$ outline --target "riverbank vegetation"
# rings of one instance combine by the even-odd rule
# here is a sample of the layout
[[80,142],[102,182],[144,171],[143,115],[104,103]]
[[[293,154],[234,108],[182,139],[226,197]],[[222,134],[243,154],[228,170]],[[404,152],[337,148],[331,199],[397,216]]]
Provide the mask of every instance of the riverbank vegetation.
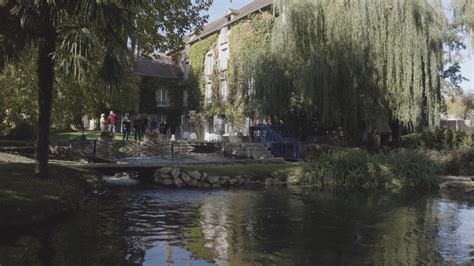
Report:
[[474,146],[474,139],[473,135],[465,132],[444,128],[445,129],[433,129],[423,133],[413,133],[402,136],[400,146],[406,148],[415,149],[422,148],[420,149],[439,150],[443,150],[463,148],[468,148]]
[[370,153],[364,150],[355,148],[334,149],[330,149],[321,150],[318,155],[313,154],[305,164],[304,173],[298,183],[309,183],[324,186],[353,187],[376,188],[406,188],[410,187],[423,188],[429,188],[435,185],[432,178],[435,173],[435,164],[421,155],[420,151],[408,150],[396,150],[385,153]]
[[51,178],[47,180],[35,179],[31,177],[34,171],[34,164],[6,163],[0,163],[0,205],[0,226],[16,226],[27,223],[47,222],[60,216],[78,209],[84,199],[84,197],[92,191],[98,183],[98,176],[88,171],[67,167],[55,165],[51,166]]

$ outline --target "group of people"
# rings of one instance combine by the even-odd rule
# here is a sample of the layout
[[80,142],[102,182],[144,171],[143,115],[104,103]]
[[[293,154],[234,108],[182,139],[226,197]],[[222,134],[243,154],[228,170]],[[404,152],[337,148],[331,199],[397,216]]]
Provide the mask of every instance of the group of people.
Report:
[[[134,139],[141,141],[145,132],[149,127],[149,121],[146,116],[142,116],[138,115],[133,121],[133,125]],[[114,111],[110,111],[107,120],[104,113],[101,114],[100,123],[100,127],[101,131],[107,131],[115,133],[116,129],[117,117]],[[122,121],[122,126],[123,140],[128,140],[131,132],[132,132],[132,121],[130,118],[130,114],[126,113]],[[150,125],[150,130],[158,132],[158,131],[163,134],[166,129],[166,123],[159,123],[155,117]]]
[[116,129],[116,124],[117,118],[115,113],[111,110],[107,119],[105,118],[105,114],[103,113],[101,114],[100,123],[100,127],[101,131],[108,131],[114,133],[115,133]]

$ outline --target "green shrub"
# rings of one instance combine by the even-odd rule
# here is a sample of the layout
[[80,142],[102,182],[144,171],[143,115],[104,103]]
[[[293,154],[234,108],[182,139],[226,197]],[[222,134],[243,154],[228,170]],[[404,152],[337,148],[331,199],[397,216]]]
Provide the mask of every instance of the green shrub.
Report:
[[36,129],[34,125],[32,125],[31,121],[24,120],[20,120],[16,125],[9,133],[5,138],[7,139],[18,140],[32,140],[36,138]]
[[444,128],[446,129],[438,129],[430,130],[424,133],[414,133],[406,135],[401,137],[401,146],[405,148],[418,149],[416,148],[431,149],[441,150],[444,149],[450,149],[466,147],[470,147],[474,145],[473,136],[464,132],[461,132],[450,129]]
[[323,144],[313,144],[306,146],[304,150],[303,157],[305,161],[312,161],[317,159],[323,154],[340,150],[344,149],[344,148]]
[[401,149],[386,153],[370,154],[366,151],[359,149],[347,149],[345,150],[331,150],[321,153],[317,159],[306,161],[304,169],[304,174],[300,181],[303,183],[308,183],[320,185],[333,185],[343,187],[393,187],[397,188],[412,187],[429,187],[433,185],[431,177],[435,174],[435,165],[418,152],[414,151]]
[[474,148],[459,148],[461,149],[443,150],[432,150],[424,151],[425,156],[435,164],[437,165],[438,174],[442,175],[469,176],[474,176]]

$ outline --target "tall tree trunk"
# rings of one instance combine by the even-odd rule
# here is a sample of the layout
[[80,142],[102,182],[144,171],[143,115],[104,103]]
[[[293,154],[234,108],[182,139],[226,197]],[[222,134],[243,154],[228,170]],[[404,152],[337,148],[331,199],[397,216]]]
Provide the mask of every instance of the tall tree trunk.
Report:
[[38,136],[36,146],[36,158],[37,162],[35,174],[35,177],[40,178],[48,178],[49,142],[49,132],[51,117],[53,84],[54,80],[54,64],[53,53],[56,47],[56,35],[53,26],[49,22],[45,29],[44,40],[40,41],[38,52],[38,67],[37,71],[38,77],[38,105],[39,109]]
[[0,74],[3,71],[4,67],[4,63],[5,59],[4,54],[4,49],[5,43],[4,34],[3,36],[0,32]]

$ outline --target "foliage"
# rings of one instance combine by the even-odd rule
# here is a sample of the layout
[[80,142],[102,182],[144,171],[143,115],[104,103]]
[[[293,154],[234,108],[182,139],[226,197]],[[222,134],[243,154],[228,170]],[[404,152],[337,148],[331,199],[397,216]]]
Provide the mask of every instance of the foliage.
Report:
[[414,133],[406,135],[401,137],[401,146],[405,148],[410,148],[415,149],[417,148],[443,150],[441,149],[449,149],[465,147],[472,147],[474,144],[473,136],[464,132],[457,131],[450,129],[444,128],[446,129],[438,129],[430,130],[424,133]]
[[322,153],[317,158],[306,162],[305,167],[305,173],[299,182],[304,183],[310,183],[318,185],[332,185],[342,187],[383,187],[388,188],[427,187],[431,187],[433,184],[431,180],[435,170],[434,164],[427,160],[418,151],[404,150],[397,150],[386,153],[369,154],[368,152],[360,149],[347,149],[324,152]]
[[422,150],[423,154],[437,166],[438,174],[443,175],[466,176],[470,176],[474,175],[474,148],[462,148],[446,150]]
[[270,44],[261,49],[251,50],[251,57],[244,57],[246,71],[234,71],[234,80],[239,80],[238,87],[245,92],[251,110],[267,117],[284,117],[298,109],[304,109],[309,116],[319,117],[325,127],[342,126],[348,139],[353,143],[360,143],[363,130],[379,120],[387,121],[393,119],[410,128],[419,129],[423,126],[433,126],[437,125],[441,101],[440,86],[441,80],[440,71],[443,67],[443,46],[447,22],[441,6],[436,1],[416,0],[353,1],[311,0],[278,0],[275,9],[280,15],[276,20]]
[[[206,21],[199,14],[201,10],[208,8],[212,1],[98,1],[94,0],[74,1],[45,1],[9,0],[0,4],[0,70],[3,70],[5,57],[14,58],[23,50],[27,43],[35,43],[38,47],[37,71],[38,79],[38,136],[36,149],[37,165],[36,177],[48,178],[48,152],[49,130],[51,123],[51,113],[53,101],[54,77],[58,70],[54,68],[57,66],[69,76],[81,81],[90,73],[98,72],[109,88],[117,85],[123,79],[122,65],[129,53],[128,42],[132,41],[132,51],[135,52],[137,45],[147,51],[172,48],[177,44],[172,40],[181,40],[187,30],[194,26],[200,26]],[[101,68],[96,70],[90,62],[92,58],[97,59],[99,54]]]
[[[140,87],[140,101],[139,111],[143,113],[161,113],[167,115],[167,123],[169,126],[176,127],[180,123],[181,108],[183,100],[183,91],[184,83],[171,79],[148,77],[143,77],[139,87]],[[156,89],[167,89],[169,107],[158,107],[156,101]]]
[[469,111],[474,108],[473,102],[471,98],[464,96],[460,96],[462,97],[451,97],[446,99],[446,101],[447,113],[454,116],[456,118],[467,119]]
[[234,126],[243,123],[245,115],[250,115],[256,108],[251,107],[252,102],[245,98],[245,91],[241,89],[247,81],[242,78],[251,74],[245,75],[243,74],[254,69],[250,65],[255,64],[255,60],[259,58],[258,55],[268,52],[270,45],[272,31],[275,19],[272,13],[266,12],[254,14],[232,26],[229,38],[229,49],[231,53],[228,64],[226,75],[228,90],[228,101],[232,116],[225,116],[233,120]]
[[452,0],[452,4],[454,8],[454,16],[455,22],[466,27],[466,29],[468,29],[471,36],[471,41],[473,41],[474,43],[474,36],[473,32],[474,26],[474,1],[472,0]]
[[37,96],[34,89],[36,85],[37,79],[35,75],[32,75],[35,71],[34,61],[36,57],[34,53],[30,52],[22,54],[14,61],[5,64],[3,73],[0,73],[0,136],[9,134],[19,123],[28,123],[33,124],[37,119]]
[[204,138],[203,131],[204,133],[204,122],[205,122],[207,118],[207,114],[203,112],[198,112],[193,110],[188,113],[190,125],[193,127],[197,135],[197,139],[199,140],[203,140]]
[[189,108],[192,110],[200,110],[204,105],[205,83],[204,73],[205,57],[208,52],[215,46],[218,38],[218,34],[212,34],[204,39],[192,43],[189,48],[189,52],[190,68],[188,82],[188,92]]
[[[96,117],[100,114],[111,109],[133,111],[138,110],[139,82],[140,78],[134,75],[128,67],[124,67],[122,82],[113,87],[108,87],[104,81],[100,78],[99,73],[90,73],[88,79],[78,80],[72,79],[59,68],[55,77],[55,87],[52,114],[52,127],[65,129],[73,124],[78,125],[85,114]],[[25,49],[16,60],[6,62],[4,70],[0,75],[0,87],[4,88],[0,92],[0,111],[3,115],[0,118],[3,126],[0,135],[4,135],[15,128],[19,122],[29,123],[32,128],[37,120],[37,109],[36,76],[31,74],[35,72],[36,65],[35,61],[37,57],[34,51],[36,47],[32,46]],[[94,64],[101,64],[95,60]]]

